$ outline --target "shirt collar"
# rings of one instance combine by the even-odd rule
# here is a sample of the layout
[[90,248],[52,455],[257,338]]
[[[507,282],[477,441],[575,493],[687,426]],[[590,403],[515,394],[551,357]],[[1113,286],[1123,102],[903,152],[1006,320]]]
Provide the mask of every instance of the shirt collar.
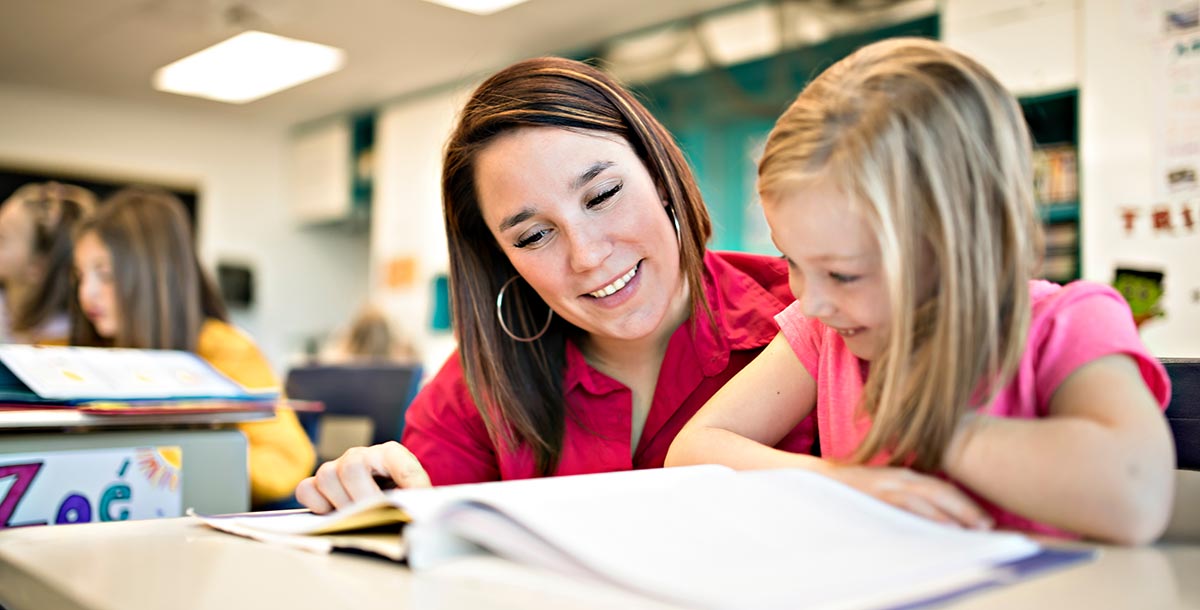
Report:
[[[782,286],[786,293],[786,269],[781,261],[763,256],[709,251],[705,253],[703,279],[715,326],[709,324],[706,316],[697,308],[689,319],[677,329],[671,339],[672,349],[680,333],[693,333],[691,344],[694,357],[705,376],[715,376],[727,367],[731,351],[757,349],[769,343],[779,331],[772,317],[786,306],[785,295],[777,289],[773,292],[763,286],[762,281],[769,281],[773,287]],[[570,392],[578,385],[592,395],[601,395],[624,388],[620,383],[592,368],[576,344],[568,339],[566,347],[566,365],[564,373],[564,392]]]

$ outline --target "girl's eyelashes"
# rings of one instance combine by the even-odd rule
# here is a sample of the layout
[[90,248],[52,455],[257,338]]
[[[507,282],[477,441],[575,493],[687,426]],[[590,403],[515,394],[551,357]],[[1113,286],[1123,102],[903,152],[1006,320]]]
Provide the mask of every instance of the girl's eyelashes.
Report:
[[622,189],[623,184],[617,183],[594,197],[587,202],[587,206],[589,209],[597,207],[613,197]]
[[829,277],[838,283],[845,284],[851,283],[859,279],[862,276],[844,274],[833,272],[829,272]]

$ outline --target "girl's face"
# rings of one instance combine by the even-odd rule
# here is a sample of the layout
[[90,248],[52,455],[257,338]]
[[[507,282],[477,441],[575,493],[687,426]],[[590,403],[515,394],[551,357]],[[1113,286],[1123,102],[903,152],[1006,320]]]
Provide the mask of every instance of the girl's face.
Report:
[[821,181],[776,197],[764,198],[763,207],[774,242],[789,264],[791,290],[801,303],[804,315],[818,320],[838,333],[855,356],[870,361],[880,356],[886,347],[891,311],[878,243],[865,219],[853,211],[846,195],[831,185]]
[[0,209],[0,281],[26,283],[38,281],[37,270],[38,265],[33,252],[35,228],[35,221],[28,206],[19,200],[12,198],[5,202]]
[[78,282],[78,298],[82,311],[94,327],[99,336],[109,339],[113,338],[117,335],[120,325],[120,314],[116,297],[116,288],[111,253],[107,247],[94,232],[87,232],[80,237],[74,246],[74,267]]
[[663,324],[675,300],[688,298],[681,288],[680,256],[676,234],[653,179],[630,145],[621,138],[549,127],[519,129],[499,137],[478,155],[475,176],[481,214],[501,248],[521,276],[559,316],[596,337],[634,340],[650,336]]

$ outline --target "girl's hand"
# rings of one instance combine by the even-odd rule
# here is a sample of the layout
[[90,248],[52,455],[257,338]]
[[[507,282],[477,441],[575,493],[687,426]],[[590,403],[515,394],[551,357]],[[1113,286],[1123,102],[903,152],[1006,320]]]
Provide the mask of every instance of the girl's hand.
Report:
[[934,477],[918,473],[908,468],[890,467],[838,466],[827,472],[828,476],[896,507],[943,524],[982,530],[991,529],[993,522],[986,512],[954,485]]
[[379,445],[351,448],[337,459],[320,465],[314,476],[306,478],[298,484],[295,494],[297,501],[319,514],[326,513],[363,499],[383,495],[377,478],[392,482],[399,488],[431,487],[430,479],[416,457],[399,442],[390,441]]

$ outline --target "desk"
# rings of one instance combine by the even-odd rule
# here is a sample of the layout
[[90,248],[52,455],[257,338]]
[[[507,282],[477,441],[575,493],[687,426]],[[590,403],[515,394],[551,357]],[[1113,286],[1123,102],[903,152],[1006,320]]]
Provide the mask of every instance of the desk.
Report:
[[209,514],[246,511],[249,506],[249,492],[246,438],[233,426],[239,422],[267,419],[274,416],[269,410],[202,414],[197,412],[162,415],[123,414],[119,415],[94,415],[67,409],[30,409],[26,410],[0,410],[0,455],[91,449],[154,446],[180,446],[183,452],[182,489],[182,505]]
[[[270,607],[294,610],[340,608],[370,609],[437,608],[629,608],[662,609],[668,606],[599,584],[573,580],[490,557],[470,558],[418,573],[386,560],[345,554],[317,555],[252,541],[211,530],[193,518],[14,529],[0,532],[0,603],[10,610],[30,610],[43,608],[103,610],[198,609]],[[1200,545],[1162,545],[1141,549],[1103,548],[1096,561],[969,597],[951,606],[965,610],[1006,610],[1011,608],[1178,609],[1200,607]]]

